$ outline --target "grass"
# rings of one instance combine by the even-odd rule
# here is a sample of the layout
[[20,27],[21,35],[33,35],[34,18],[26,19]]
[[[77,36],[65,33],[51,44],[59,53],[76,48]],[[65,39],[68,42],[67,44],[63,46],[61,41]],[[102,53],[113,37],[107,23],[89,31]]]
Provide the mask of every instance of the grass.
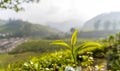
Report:
[[6,54],[0,54],[0,71],[4,71],[4,69],[8,67],[6,66],[11,63],[17,62],[19,62],[17,61],[22,62],[30,58],[31,57],[36,56],[40,56],[41,54],[42,53],[29,52],[24,52],[26,53],[14,54],[10,54],[4,53]]

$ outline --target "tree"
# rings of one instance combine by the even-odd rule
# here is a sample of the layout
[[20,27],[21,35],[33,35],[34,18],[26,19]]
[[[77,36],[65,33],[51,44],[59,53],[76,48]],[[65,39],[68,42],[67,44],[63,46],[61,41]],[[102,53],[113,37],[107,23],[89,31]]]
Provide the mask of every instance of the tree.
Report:
[[100,23],[102,21],[98,20],[94,23],[94,29],[97,30],[99,29]]
[[34,2],[39,2],[39,0],[0,0],[0,8],[5,9],[11,9],[16,11],[17,12],[25,8],[21,7],[20,8],[21,4],[25,3]]
[[72,34],[75,30],[75,28],[71,28],[70,31]]
[[110,21],[106,21],[104,24],[104,30],[109,30],[110,25]]
[[116,30],[117,24],[115,21],[112,25],[113,26],[113,30]]

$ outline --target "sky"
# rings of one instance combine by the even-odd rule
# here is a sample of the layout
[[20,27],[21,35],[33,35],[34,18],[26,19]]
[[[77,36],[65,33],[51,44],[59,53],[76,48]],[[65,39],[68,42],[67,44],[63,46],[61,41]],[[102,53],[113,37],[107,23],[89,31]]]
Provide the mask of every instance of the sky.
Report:
[[16,13],[15,11],[11,10],[6,10],[0,9],[0,19],[4,19],[6,20],[10,18],[15,19],[21,19],[25,21],[28,21],[40,24],[44,24],[45,26],[48,22],[53,23],[55,23],[69,21],[76,21],[81,23],[82,24],[86,21],[98,15],[103,13],[118,12],[120,11],[120,0],[40,0],[40,2],[38,3],[23,4],[22,6],[25,8],[25,11],[23,11]]

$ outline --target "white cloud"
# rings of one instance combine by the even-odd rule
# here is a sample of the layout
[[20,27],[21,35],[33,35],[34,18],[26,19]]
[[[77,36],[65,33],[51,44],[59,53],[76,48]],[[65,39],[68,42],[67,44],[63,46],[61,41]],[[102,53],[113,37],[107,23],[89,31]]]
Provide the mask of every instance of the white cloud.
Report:
[[39,4],[24,4],[23,6],[25,7],[26,11],[24,12],[15,13],[14,11],[8,10],[1,10],[0,13],[0,18],[3,19],[10,19],[8,18],[18,19],[29,20],[27,21],[35,22],[43,24],[47,22],[60,22],[67,21],[72,19],[79,20],[83,20],[85,21],[97,15],[105,12],[120,11],[120,3],[119,5],[120,1],[120,0],[41,0]]

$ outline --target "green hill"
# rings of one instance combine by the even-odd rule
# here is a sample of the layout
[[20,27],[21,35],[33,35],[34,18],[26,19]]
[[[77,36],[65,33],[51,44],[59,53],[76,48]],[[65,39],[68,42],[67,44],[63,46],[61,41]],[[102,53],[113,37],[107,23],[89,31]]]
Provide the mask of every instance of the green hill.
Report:
[[0,26],[0,32],[4,33],[8,33],[13,35],[12,36],[24,37],[33,36],[46,36],[53,35],[57,33],[57,31],[53,29],[42,25],[29,23],[30,22],[26,22],[19,20],[10,20],[12,21],[8,21],[7,24]]

